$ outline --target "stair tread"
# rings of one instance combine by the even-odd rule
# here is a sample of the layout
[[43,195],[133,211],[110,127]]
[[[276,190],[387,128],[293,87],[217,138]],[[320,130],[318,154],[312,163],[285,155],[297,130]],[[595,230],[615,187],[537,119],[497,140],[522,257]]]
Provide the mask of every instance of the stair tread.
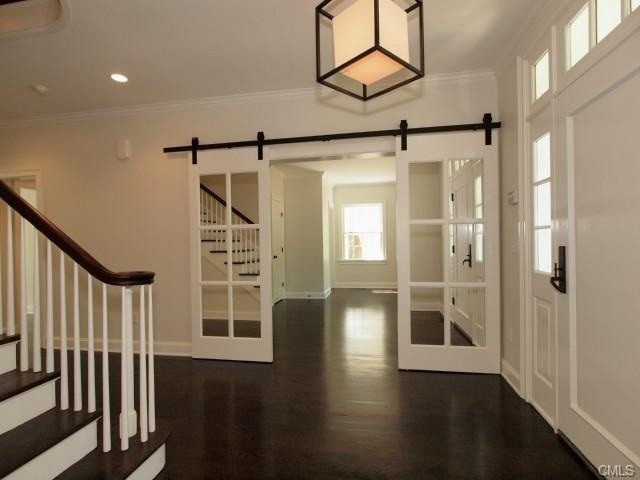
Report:
[[0,345],[16,342],[20,340],[20,335],[8,335],[0,334]]
[[117,428],[113,429],[114,433],[112,440],[112,450],[107,453],[102,452],[101,446],[70,467],[55,479],[60,480],[71,480],[75,479],[90,480],[106,479],[113,480],[125,479],[132,473],[166,442],[170,434],[169,424],[165,421],[157,420],[156,431],[150,435],[147,442],[141,443],[138,435],[129,439],[129,449],[125,451],[120,451],[120,443],[117,433]]
[[254,273],[240,273],[237,275],[242,276],[258,276],[261,274],[258,272]]
[[44,373],[46,372],[34,372],[30,371],[22,372],[14,370],[0,375],[0,402],[1,402],[35,387],[60,377],[60,372]]
[[0,479],[4,477],[73,434],[100,417],[100,412],[89,413],[85,412],[61,411],[57,408],[53,408],[48,411],[9,431],[0,436],[0,452],[2,452],[2,462],[0,462]]

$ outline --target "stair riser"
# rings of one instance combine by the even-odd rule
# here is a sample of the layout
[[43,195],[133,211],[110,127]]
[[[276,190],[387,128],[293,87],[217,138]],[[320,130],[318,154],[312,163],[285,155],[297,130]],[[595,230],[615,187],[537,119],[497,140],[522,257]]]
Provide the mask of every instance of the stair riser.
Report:
[[0,435],[43,413],[50,409],[55,407],[55,379],[31,389],[12,397],[0,403]]
[[141,465],[130,475],[127,478],[127,480],[149,480],[153,479],[161,472],[165,465],[166,461],[166,455],[165,444],[164,444],[155,452]]
[[97,447],[97,420],[96,420],[73,434],[41,454],[6,477],[5,480],[14,480],[53,479],[72,465],[81,459]]
[[0,375],[16,369],[16,352],[17,342],[7,343],[9,344],[0,345]]

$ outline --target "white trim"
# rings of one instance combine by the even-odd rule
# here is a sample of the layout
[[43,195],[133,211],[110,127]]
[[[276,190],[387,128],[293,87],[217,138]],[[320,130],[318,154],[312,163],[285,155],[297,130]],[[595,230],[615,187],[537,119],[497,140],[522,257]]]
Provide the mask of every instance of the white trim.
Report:
[[[154,349],[156,356],[186,356],[191,357],[192,351],[191,342],[160,341],[154,340]],[[108,351],[111,353],[121,353],[121,341],[118,339],[108,339]],[[80,349],[87,352],[88,346],[88,342],[87,338],[80,338]],[[94,341],[95,346],[94,349],[97,352],[101,352],[102,338],[95,338]],[[60,336],[54,337],[54,348],[59,350],[60,342]],[[133,339],[133,347],[135,352],[139,352],[139,340]],[[68,337],[68,344],[73,341],[73,337]]]
[[128,476],[126,480],[143,480],[156,478],[164,468],[166,461],[166,447],[163,443],[151,456],[146,459],[144,463],[137,468],[133,473]]
[[330,288],[324,291],[292,292],[285,292],[284,297],[286,299],[320,299],[322,300],[327,298],[331,292]]
[[[269,91],[199,98],[165,102],[73,112],[61,114],[38,116],[25,119],[17,119],[0,122],[0,128],[14,128],[76,122],[94,119],[119,117],[143,114],[201,110],[220,106],[256,104],[283,101],[290,101],[296,99],[307,99],[314,100],[320,95],[328,91],[327,87],[315,86],[305,88]],[[480,70],[452,73],[428,75],[423,79],[414,83],[414,85],[434,86],[438,85],[479,83],[496,81],[495,75],[492,70],[484,69]]]
[[333,288],[336,289],[397,289],[397,282],[336,282]]

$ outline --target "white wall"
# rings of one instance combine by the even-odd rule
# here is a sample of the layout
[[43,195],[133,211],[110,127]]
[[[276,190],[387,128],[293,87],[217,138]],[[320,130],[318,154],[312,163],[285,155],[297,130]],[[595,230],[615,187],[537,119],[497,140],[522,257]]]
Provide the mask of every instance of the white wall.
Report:
[[[338,94],[309,91],[237,97],[181,106],[177,105],[115,110],[98,114],[69,115],[0,129],[0,171],[39,169],[42,173],[42,208],[49,217],[112,270],[151,270],[157,273],[154,299],[159,351],[191,353],[188,194],[189,161],[185,155],[164,155],[162,147],[188,144],[193,135],[205,142],[252,139],[261,130],[271,137],[395,128],[403,118],[412,126],[478,122],[486,111],[497,115],[497,95],[495,79],[485,73],[475,76],[440,77],[410,86],[371,102],[362,103]],[[128,161],[118,161],[114,154],[117,139],[131,139],[134,157]],[[117,332],[118,304],[114,298],[112,321]]]
[[[397,281],[396,242],[396,185],[392,184],[335,186],[333,190],[334,202],[335,206],[333,236],[335,256],[333,266],[335,270],[333,288],[386,288],[395,287]],[[342,209],[345,204],[356,203],[373,203],[376,202],[384,202],[385,208],[385,238],[387,259],[383,262],[341,262],[341,233]]]

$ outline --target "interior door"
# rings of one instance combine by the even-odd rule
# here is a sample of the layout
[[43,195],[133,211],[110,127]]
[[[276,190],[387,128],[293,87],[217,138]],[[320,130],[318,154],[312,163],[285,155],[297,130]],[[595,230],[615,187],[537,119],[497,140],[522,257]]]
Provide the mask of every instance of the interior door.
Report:
[[486,146],[484,132],[459,133],[410,137],[408,151],[401,151],[399,138],[396,147],[397,191],[398,317],[399,367],[403,369],[491,373],[500,373],[499,239],[499,217],[497,132],[494,132],[493,145]]
[[285,283],[284,266],[284,209],[281,201],[277,199],[272,198],[272,254],[273,290],[273,303],[275,304],[284,298],[284,289]]
[[273,362],[271,264],[271,209],[268,152],[265,148],[265,160],[258,160],[256,148],[217,150],[199,152],[197,165],[190,166],[190,203],[192,314],[192,355],[196,358],[266,362]]

